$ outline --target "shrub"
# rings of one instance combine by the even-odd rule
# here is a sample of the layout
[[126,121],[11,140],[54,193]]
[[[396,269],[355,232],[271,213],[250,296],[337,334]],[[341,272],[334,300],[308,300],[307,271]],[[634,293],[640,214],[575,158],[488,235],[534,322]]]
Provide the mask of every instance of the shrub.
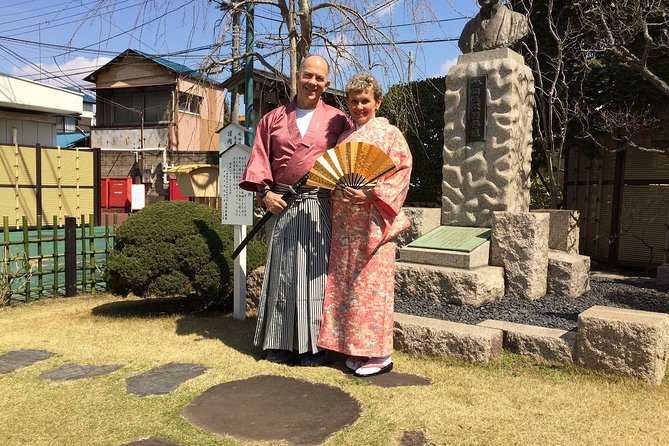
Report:
[[[201,301],[203,305],[220,304],[227,307],[231,305],[233,266],[231,255],[233,248],[233,227],[222,225],[217,211],[203,205],[185,201],[156,203],[131,216],[117,229],[114,249],[109,256],[105,271],[107,286],[112,293],[125,296],[130,293],[143,297],[193,296]],[[261,242],[253,241],[247,249],[247,262],[249,270],[263,264],[267,250]]]

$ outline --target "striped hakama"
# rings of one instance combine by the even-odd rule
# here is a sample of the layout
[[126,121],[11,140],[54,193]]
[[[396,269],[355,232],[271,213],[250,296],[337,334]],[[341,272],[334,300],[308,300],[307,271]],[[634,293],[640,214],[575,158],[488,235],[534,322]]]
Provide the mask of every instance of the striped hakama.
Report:
[[[331,233],[330,222],[330,190],[302,187],[298,194],[287,200],[288,205],[281,214],[272,216],[268,223],[269,241],[265,275],[259,305],[259,311],[254,344],[265,349],[277,349],[290,350],[301,353],[318,351],[317,340],[321,325],[323,297],[326,284]],[[278,193],[284,193],[288,188],[277,184],[273,190]]]

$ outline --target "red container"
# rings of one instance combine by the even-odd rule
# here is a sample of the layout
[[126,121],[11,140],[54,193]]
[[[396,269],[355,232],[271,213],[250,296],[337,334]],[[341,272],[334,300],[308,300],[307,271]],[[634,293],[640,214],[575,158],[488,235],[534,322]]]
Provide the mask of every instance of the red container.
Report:
[[119,208],[130,209],[131,204],[131,200],[132,178],[108,178],[108,188],[109,194],[108,203],[108,207],[119,209]]
[[101,180],[100,191],[100,205],[102,209],[106,209],[110,206],[108,205],[109,197],[109,178],[102,178]]
[[178,186],[178,182],[176,178],[171,178],[169,181],[169,201],[188,201],[190,197],[182,195]]

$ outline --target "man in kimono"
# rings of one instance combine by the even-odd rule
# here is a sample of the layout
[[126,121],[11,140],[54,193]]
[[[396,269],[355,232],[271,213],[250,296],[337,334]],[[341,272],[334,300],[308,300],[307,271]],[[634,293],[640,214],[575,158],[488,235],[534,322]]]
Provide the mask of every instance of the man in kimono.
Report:
[[317,340],[321,324],[322,306],[328,263],[330,236],[330,191],[310,187],[301,187],[296,195],[284,201],[282,195],[309,171],[318,157],[336,144],[339,135],[353,126],[343,112],[324,103],[320,97],[329,85],[329,65],[321,56],[312,55],[304,59],[297,75],[297,95],[293,101],[266,114],[259,122],[250,159],[240,182],[241,189],[256,191],[260,205],[273,214],[267,225],[268,249],[265,275],[260,299],[258,320],[253,344],[264,348],[267,361],[282,363],[298,360],[304,366],[322,365],[326,352],[317,348]]

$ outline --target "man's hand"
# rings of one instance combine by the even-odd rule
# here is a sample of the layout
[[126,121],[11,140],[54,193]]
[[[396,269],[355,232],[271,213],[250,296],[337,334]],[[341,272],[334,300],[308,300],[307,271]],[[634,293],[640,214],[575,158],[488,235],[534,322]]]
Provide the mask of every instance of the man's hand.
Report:
[[280,214],[288,204],[282,199],[282,195],[276,193],[272,191],[268,191],[263,200],[259,198],[261,206],[266,210],[276,215]]

